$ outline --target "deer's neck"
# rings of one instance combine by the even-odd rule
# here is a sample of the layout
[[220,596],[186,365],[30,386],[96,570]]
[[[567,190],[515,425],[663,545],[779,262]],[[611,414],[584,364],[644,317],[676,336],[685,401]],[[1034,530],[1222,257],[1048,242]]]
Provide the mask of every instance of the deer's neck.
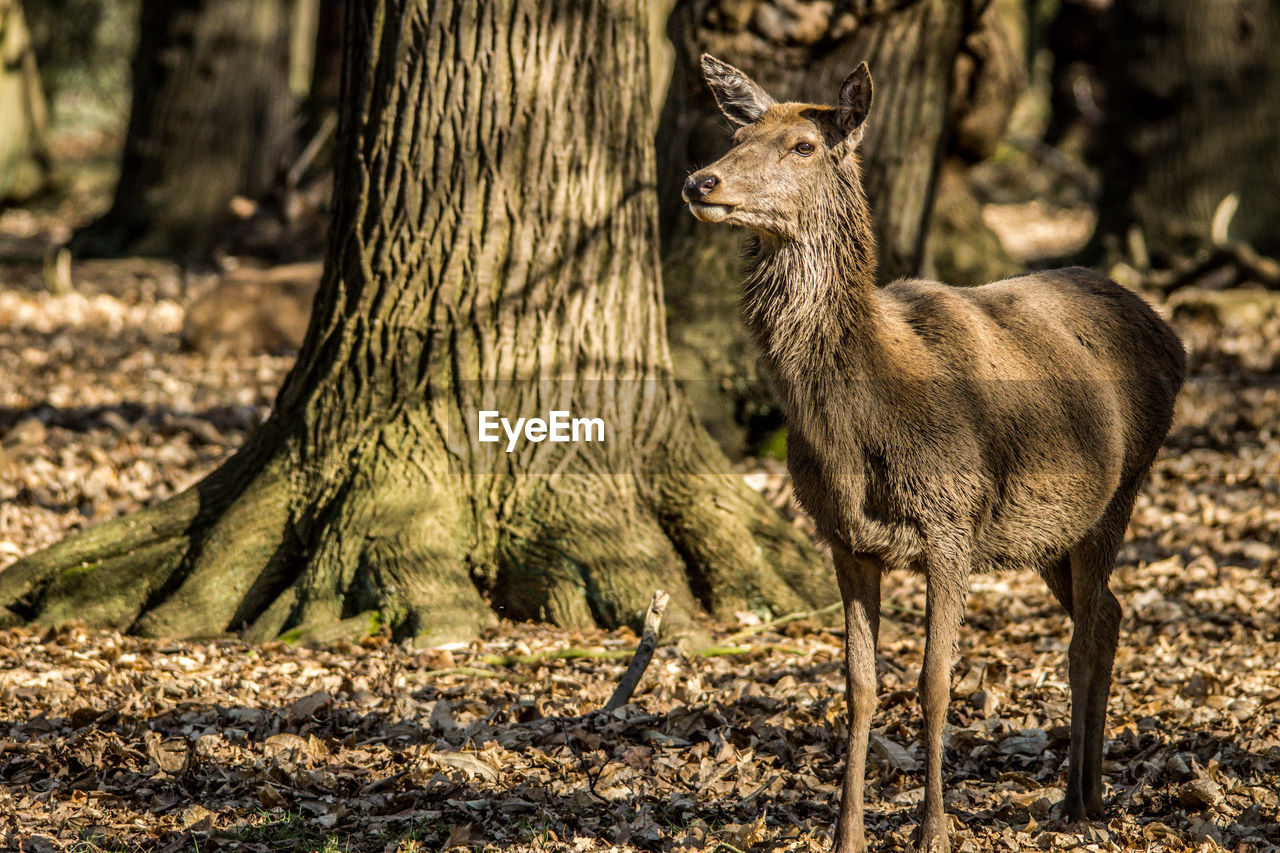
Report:
[[876,257],[867,206],[856,176],[831,188],[805,211],[797,239],[778,240],[751,237],[748,247],[748,273],[743,296],[744,319],[755,337],[772,375],[786,396],[810,390],[820,393],[820,387],[838,378],[865,379],[884,373],[882,363],[892,355],[886,349],[882,311],[875,287]]

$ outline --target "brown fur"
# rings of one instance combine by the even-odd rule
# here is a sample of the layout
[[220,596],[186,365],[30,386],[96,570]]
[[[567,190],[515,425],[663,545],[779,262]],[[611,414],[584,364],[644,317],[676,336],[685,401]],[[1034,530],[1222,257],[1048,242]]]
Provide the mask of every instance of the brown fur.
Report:
[[703,69],[727,116],[743,125],[725,157],[687,179],[685,194],[696,217],[748,227],[748,272],[742,301],[744,316],[777,387],[789,420],[788,462],[798,499],[830,546],[845,605],[848,703],[852,718],[836,847],[844,853],[863,850],[862,792],[868,728],[875,703],[875,653],[881,572],[898,567],[922,572],[927,582],[926,655],[920,681],[927,763],[921,848],[948,850],[941,780],[941,744],[955,644],[970,572],[1026,568],[1037,570],[1074,621],[1069,663],[1072,704],[1072,741],[1065,813],[1072,818],[1101,817],[1101,746],[1121,608],[1107,585],[1131,512],[1134,496],[1171,424],[1174,400],[1185,376],[1185,355],[1178,338],[1138,296],[1082,267],[1035,273],[965,290],[919,279],[875,287],[875,255],[856,147],[871,100],[871,82],[864,63],[845,82],[838,107],[775,103],[741,72],[706,56]]

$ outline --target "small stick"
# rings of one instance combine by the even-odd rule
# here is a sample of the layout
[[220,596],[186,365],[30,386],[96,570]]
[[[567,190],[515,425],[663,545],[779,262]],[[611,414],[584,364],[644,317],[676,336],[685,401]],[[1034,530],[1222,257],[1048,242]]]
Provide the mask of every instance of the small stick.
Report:
[[1219,247],[1227,245],[1229,241],[1228,236],[1229,225],[1239,206],[1239,195],[1233,192],[1225,196],[1219,203],[1212,217],[1210,229],[1210,239],[1212,244]]
[[320,127],[294,163],[287,172],[287,186],[295,189],[299,184],[303,175],[321,151],[324,144],[337,127],[338,120],[335,111],[329,111],[323,116]]
[[723,841],[717,841],[713,848],[713,852],[723,849],[730,851],[730,853],[745,853],[741,849]]
[[536,664],[551,660],[591,659],[620,659],[634,656],[635,649],[593,649],[570,647],[537,653],[508,655],[488,654],[478,657],[478,662],[490,665],[509,666],[520,664],[529,665]]
[[695,653],[705,658],[750,654],[758,652],[772,653],[777,652],[802,656],[806,653],[801,649],[794,646],[770,643],[762,645],[750,646],[726,645],[713,646],[701,650]]
[[661,620],[670,596],[659,589],[654,595],[645,617],[642,636],[633,658],[613,694],[603,707],[603,711],[610,712],[626,704],[630,699],[649,664],[656,648]]
[[474,667],[460,666],[450,668],[427,671],[420,674],[420,678],[434,678],[452,675],[458,675],[483,678],[489,678],[516,683],[527,683],[532,680],[526,677]]
[[758,625],[751,626],[725,638],[724,645],[732,645],[754,634],[764,632],[790,623],[808,618],[834,613],[842,607],[842,602],[836,602],[830,605],[813,610],[788,614]]

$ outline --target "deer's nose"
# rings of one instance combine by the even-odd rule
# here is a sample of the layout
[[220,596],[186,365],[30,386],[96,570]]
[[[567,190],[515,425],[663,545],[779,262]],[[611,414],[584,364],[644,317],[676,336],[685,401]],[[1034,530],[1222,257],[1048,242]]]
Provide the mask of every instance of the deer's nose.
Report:
[[696,201],[702,198],[712,191],[720,183],[715,175],[696,174],[690,176],[685,183],[682,195],[686,202]]

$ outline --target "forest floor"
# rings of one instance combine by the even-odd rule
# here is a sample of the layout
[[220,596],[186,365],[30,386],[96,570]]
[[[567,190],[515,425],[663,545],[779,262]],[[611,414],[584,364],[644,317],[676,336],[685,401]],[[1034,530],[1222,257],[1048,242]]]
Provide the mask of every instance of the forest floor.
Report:
[[[156,642],[78,628],[0,632],[0,845],[35,850],[435,851],[443,849],[717,851],[825,850],[836,808],[845,721],[840,634],[815,617],[765,631],[746,613],[740,625],[708,626],[715,640],[737,652],[710,656],[688,641],[661,646],[632,703],[613,714],[591,714],[610,694],[636,638],[627,631],[584,634],[506,623],[465,647],[416,650],[381,637],[319,649],[224,642]],[[1246,853],[1280,850],[1280,306],[1269,294],[1236,287],[1227,298],[1189,290],[1157,302],[1192,348],[1192,378],[1179,403],[1175,427],[1139,501],[1112,586],[1126,609],[1109,715],[1105,773],[1108,819],[1089,826],[1067,825],[1055,816],[1064,790],[1069,718],[1065,661],[1070,625],[1037,578],[1018,574],[978,577],[972,583],[946,738],[946,784],[954,850],[1228,850]],[[169,263],[136,260],[76,263],[66,275],[36,260],[0,262],[0,568],[73,530],[163,499],[211,471],[264,418],[291,359],[285,356],[214,357],[182,349],[180,336],[191,279]],[[923,584],[914,576],[886,580],[879,691],[865,794],[873,850],[907,851],[922,790],[915,684],[923,653]],[[65,220],[10,210],[0,216],[0,255],[35,257],[64,238]],[[743,475],[794,519],[785,473],[770,462],[747,462]],[[536,657],[568,649],[590,649],[610,657]]]

